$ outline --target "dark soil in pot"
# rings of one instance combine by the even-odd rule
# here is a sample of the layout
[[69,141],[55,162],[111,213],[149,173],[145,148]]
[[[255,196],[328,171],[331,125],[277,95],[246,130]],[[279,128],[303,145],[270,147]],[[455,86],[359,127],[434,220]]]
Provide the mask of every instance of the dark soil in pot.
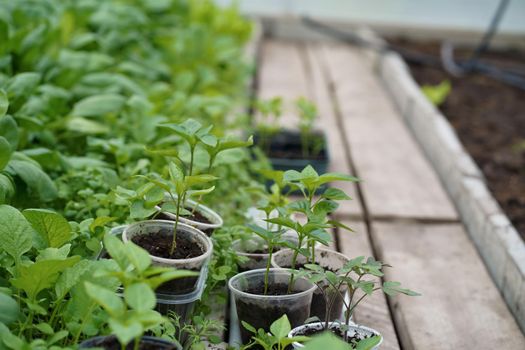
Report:
[[[272,322],[280,318],[283,314],[287,315],[292,327],[300,325],[308,316],[308,311],[300,306],[290,305],[289,308],[278,307],[270,303],[264,307],[258,304],[252,303],[248,300],[243,298],[236,300],[236,304],[239,320],[244,320],[257,329],[262,328],[268,331]],[[286,295],[288,290],[288,284],[273,284],[268,287],[267,295]],[[246,293],[264,295],[264,284],[244,290]],[[241,333],[241,337],[244,344],[248,343],[251,337],[251,333],[249,332],[240,324]],[[293,294],[301,291],[292,291]]]
[[[106,337],[98,337],[84,341],[80,346],[80,348],[91,348],[97,347],[102,348],[108,350],[122,350],[121,346],[116,337],[112,336],[108,336]],[[139,345],[139,350],[176,350],[181,349],[174,344],[163,340],[151,337],[143,337]],[[125,350],[134,350],[134,345],[133,341],[126,346]]]
[[[204,249],[194,242],[181,235],[177,235],[176,242],[176,250],[170,255],[172,240],[171,232],[165,229],[158,230],[158,232],[134,236],[131,241],[148,251],[152,255],[159,257],[171,259],[185,259],[197,257],[204,254]],[[185,294],[190,292],[194,289],[198,276],[193,277],[185,277],[169,281],[161,285],[157,288],[157,292],[173,294]]]
[[[310,312],[310,317],[318,317],[321,321],[325,321],[326,311],[326,301],[324,296],[322,292],[317,287],[313,293]],[[329,320],[332,321],[340,319],[342,313],[343,307],[343,299],[335,294],[337,293],[333,288],[329,289],[327,285],[324,292],[328,294],[328,300],[330,301],[335,297],[329,316]],[[298,264],[296,267],[297,271],[304,267],[304,264]],[[325,266],[320,265],[327,271],[330,271],[335,273],[338,271],[333,271]],[[289,268],[291,266],[286,266]]]
[[[525,237],[525,91],[500,82],[481,74],[472,74],[461,77],[455,77],[450,75],[440,67],[434,67],[410,64],[411,71],[416,81],[422,85],[435,85],[445,80],[450,80],[452,87],[451,93],[439,108],[456,130],[461,141],[483,172],[489,188],[523,238]],[[509,50],[508,51],[488,52],[481,55],[480,60],[501,67],[523,70],[525,51]],[[426,53],[439,58],[440,43],[435,42],[419,43],[395,40],[394,44],[414,51]],[[455,48],[455,59],[464,59],[470,57],[472,49]]]

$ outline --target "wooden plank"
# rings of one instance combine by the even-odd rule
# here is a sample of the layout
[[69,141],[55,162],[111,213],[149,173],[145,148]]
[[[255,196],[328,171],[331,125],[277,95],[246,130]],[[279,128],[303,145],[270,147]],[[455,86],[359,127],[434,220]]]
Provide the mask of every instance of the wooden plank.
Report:
[[[399,350],[400,348],[391,314],[387,304],[386,296],[382,293],[377,292],[359,305],[355,313],[355,322],[372,328],[377,330],[382,334],[384,339],[380,349],[385,350]],[[364,223],[356,221],[345,221],[344,223],[352,228],[356,232],[339,232],[338,237],[340,251],[349,257],[365,256],[366,257],[373,256],[372,250]]]
[[525,339],[486,270],[472,243],[460,224],[445,224],[387,223],[373,222],[372,237],[380,255],[381,260],[392,265],[386,272],[387,279],[399,281],[404,285],[423,294],[419,297],[398,296],[392,299],[398,333],[404,349],[439,350],[454,349],[525,349]]
[[371,216],[378,218],[410,218],[440,220],[457,220],[457,215],[438,178],[397,113],[383,88],[376,79],[369,65],[364,62],[359,50],[348,47],[330,45],[323,47],[322,59],[330,75],[339,107],[344,127],[341,131],[348,141],[353,162],[362,181],[363,194]]
[[259,69],[259,81],[258,98],[263,99],[267,99],[275,97],[283,97],[283,114],[279,122],[280,126],[290,129],[297,129],[299,120],[295,107],[295,100],[300,97],[309,97],[308,85],[309,85],[300,47],[292,42],[272,40],[265,40],[262,45],[261,57],[261,61]]
[[[306,46],[305,52],[306,65],[310,74],[311,99],[316,103],[319,113],[319,117],[317,126],[323,130],[327,138],[328,148],[330,156],[330,160],[329,171],[350,174],[351,170],[346,151],[346,147],[337,125],[337,119],[334,108],[329,89],[329,83],[323,71],[320,59],[318,58],[320,47],[316,44],[310,44]],[[349,201],[342,201],[336,215],[341,216],[353,216],[362,217],[362,211],[357,194],[356,184],[348,182],[335,182],[334,186],[346,192],[353,200]]]

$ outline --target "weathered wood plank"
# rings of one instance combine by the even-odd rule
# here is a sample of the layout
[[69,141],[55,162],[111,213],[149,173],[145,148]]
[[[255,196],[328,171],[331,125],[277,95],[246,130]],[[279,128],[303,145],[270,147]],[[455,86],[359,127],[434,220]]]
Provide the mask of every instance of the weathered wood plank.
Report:
[[323,46],[323,59],[334,88],[344,127],[341,131],[348,140],[352,159],[359,175],[365,181],[361,184],[366,202],[372,217],[398,217],[405,218],[457,220],[457,215],[439,180],[395,110],[385,91],[379,83],[368,65],[364,61],[358,50],[345,46]]
[[372,236],[382,261],[390,264],[394,267],[386,271],[386,277],[391,280],[399,281],[406,286],[424,294],[419,297],[398,296],[391,299],[395,312],[396,324],[403,348],[408,350],[485,349],[525,349],[525,339],[486,270],[472,243],[468,238],[460,224],[381,223],[373,222]]
[[[355,312],[355,322],[375,329],[382,333],[384,339],[380,349],[385,350],[399,350],[400,348],[392,319],[385,295],[381,293],[377,292],[359,305]],[[351,221],[345,221],[344,223],[352,228],[356,232],[338,232],[339,250],[349,257],[363,256],[368,257],[373,255],[367,232],[363,222]]]
[[[340,131],[338,125],[333,103],[330,94],[328,81],[318,56],[320,48],[318,44],[308,44],[305,49],[304,53],[307,67],[310,72],[311,99],[316,103],[319,113],[319,118],[317,124],[318,128],[322,129],[326,134],[330,159],[329,171],[350,174],[351,170],[347,155],[346,148]],[[336,215],[340,216],[342,215],[362,216],[362,210],[358,198],[355,184],[348,182],[335,182],[334,186],[346,192],[353,200],[349,201],[342,201]]]
[[297,129],[299,120],[295,107],[295,100],[300,97],[309,97],[308,85],[308,81],[300,46],[292,42],[271,40],[265,40],[262,45],[258,80],[259,78],[259,86],[257,95],[259,99],[267,99],[275,97],[283,97],[283,114],[279,122],[280,126],[290,129]]

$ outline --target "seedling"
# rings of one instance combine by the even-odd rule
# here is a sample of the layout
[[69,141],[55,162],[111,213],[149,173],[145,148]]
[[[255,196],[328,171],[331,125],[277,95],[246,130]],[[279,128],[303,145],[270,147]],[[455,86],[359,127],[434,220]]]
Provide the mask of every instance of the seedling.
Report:
[[108,323],[109,327],[120,343],[122,350],[126,348],[127,344],[134,340],[134,350],[139,348],[140,340],[144,332],[167,321],[161,314],[154,310],[156,303],[156,297],[154,291],[158,286],[170,280],[186,277],[196,276],[198,273],[165,267],[152,266],[150,254],[131,242],[124,243],[113,235],[107,235],[104,239],[104,245],[108,253],[117,263],[117,270],[103,270],[95,272],[98,277],[117,278],[122,286],[124,299],[120,297],[112,290],[108,289],[104,286],[89,282],[84,282],[87,293],[91,299],[105,310],[108,315]]
[[257,124],[257,130],[260,137],[259,144],[262,150],[268,155],[270,150],[271,138],[278,133],[281,128],[279,125],[279,120],[282,114],[282,98],[278,97],[275,97],[268,100],[257,100],[254,104],[256,111],[260,112],[260,116],[262,119]]
[[[410,296],[418,296],[420,294],[411,290],[402,288],[400,282],[386,281],[381,283],[381,279],[384,275],[382,271],[384,267],[390,266],[377,261],[370,256],[365,262],[364,256],[360,256],[349,261],[338,272],[327,271],[316,264],[306,264],[304,269],[295,274],[299,276],[308,278],[312,283],[316,284],[319,289],[325,298],[326,302],[325,322],[324,326],[325,330],[329,330],[329,316],[336,298],[341,298],[345,307],[345,319],[342,328],[344,341],[348,340],[347,331],[350,325],[350,320],[356,308],[366,297],[370,296],[375,292],[381,290],[389,296],[393,296],[400,293]],[[348,300],[345,300],[344,293],[328,293],[326,288],[326,282],[335,291],[347,289],[349,296]]]
[[256,329],[246,322],[242,321],[242,326],[253,334],[251,343],[243,347],[242,349],[249,349],[253,347],[261,347],[265,350],[283,350],[285,349],[294,342],[303,342],[309,340],[309,338],[305,336],[299,336],[291,338],[287,336],[291,329],[291,325],[285,313],[283,316],[273,322],[270,327],[270,333],[266,333],[266,331],[262,329]]
[[318,114],[317,106],[303,97],[297,99],[295,103],[300,116],[299,126],[301,141],[301,146],[303,158],[309,158],[310,152],[315,155],[320,147],[318,142],[313,133],[313,128],[314,122]]
[[[332,237],[327,230],[336,227],[351,231],[353,230],[336,219],[330,219],[328,215],[335,211],[339,207],[336,201],[351,199],[348,195],[341,190],[336,188],[328,188],[321,190],[322,186],[327,183],[337,181],[358,181],[358,179],[349,175],[336,173],[327,173],[319,176],[311,166],[307,166],[300,172],[293,170],[285,171],[283,178],[284,182],[293,189],[298,189],[303,196],[303,199],[291,203],[286,207],[291,212],[306,216],[306,222],[302,223],[297,220],[293,220],[288,216],[281,216],[277,218],[268,219],[267,221],[292,230],[296,232],[298,236],[298,242],[296,246],[289,247],[294,250],[292,258],[291,268],[295,269],[298,255],[302,253],[311,263],[315,263],[315,245],[317,242],[328,245]],[[293,284],[293,273],[289,285],[289,291],[291,291]],[[315,194],[320,192],[319,197],[315,199]]]

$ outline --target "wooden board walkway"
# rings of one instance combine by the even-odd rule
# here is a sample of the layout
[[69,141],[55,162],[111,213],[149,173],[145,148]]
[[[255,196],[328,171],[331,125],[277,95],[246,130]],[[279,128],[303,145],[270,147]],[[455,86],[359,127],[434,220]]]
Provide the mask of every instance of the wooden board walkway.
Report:
[[331,170],[358,175],[363,181],[356,186],[352,184],[340,184],[355,199],[342,205],[339,217],[357,230],[357,234],[338,234],[337,249],[350,256],[371,255],[395,266],[385,276],[422,293],[421,297],[402,296],[388,299],[383,295],[374,296],[356,312],[356,321],[380,330],[386,339],[381,349],[437,350],[442,349],[525,349],[525,339],[486,270],[481,260],[458,220],[458,216],[432,168],[407,129],[370,66],[359,50],[338,44],[292,42],[272,39],[263,42],[260,62],[258,98],[266,98],[281,95],[287,100],[287,112],[283,117],[283,126],[296,127],[298,118],[291,107],[295,98],[305,96],[317,102],[320,113],[318,126],[326,132],[332,159]]

